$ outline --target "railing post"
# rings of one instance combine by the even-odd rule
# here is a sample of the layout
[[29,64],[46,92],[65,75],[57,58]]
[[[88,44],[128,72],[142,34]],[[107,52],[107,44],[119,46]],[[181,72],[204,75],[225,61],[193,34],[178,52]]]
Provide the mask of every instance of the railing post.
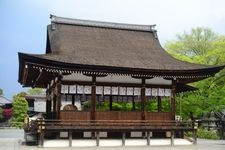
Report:
[[171,145],[174,145],[174,131],[171,131]]
[[99,142],[100,136],[99,135],[99,131],[97,131],[96,134],[96,146],[99,146]]
[[149,147],[150,143],[150,131],[147,131],[147,144]]
[[38,123],[39,127],[38,125],[39,139],[39,146],[42,147],[44,146],[44,130],[45,128],[44,123],[44,119],[42,118],[41,117]]
[[125,144],[125,139],[126,135],[124,131],[122,134],[122,146],[126,145]]
[[193,144],[196,145],[197,143],[197,129],[194,129],[193,132]]
[[70,131],[68,132],[69,136],[69,147],[72,147],[72,131]]
[[197,132],[198,124],[197,120],[195,120],[197,121],[193,120],[193,144],[196,145],[197,143]]

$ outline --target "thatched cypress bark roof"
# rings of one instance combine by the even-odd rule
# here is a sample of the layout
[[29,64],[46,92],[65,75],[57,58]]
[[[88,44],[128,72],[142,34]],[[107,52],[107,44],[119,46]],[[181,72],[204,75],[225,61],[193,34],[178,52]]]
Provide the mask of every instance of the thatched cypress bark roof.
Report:
[[[190,63],[178,60],[169,55],[160,45],[154,26],[138,25],[123,24],[72,19],[52,16],[52,21],[50,25],[48,25],[47,32],[47,39],[46,54],[39,55],[33,54],[25,54],[19,53],[20,65],[20,70],[19,79],[20,83],[25,84],[22,80],[24,73],[24,66],[29,64],[35,68],[43,69],[47,72],[55,72],[59,71],[63,73],[70,73],[80,71],[85,73],[108,74],[115,73],[136,76],[142,76],[149,77],[160,76],[166,78],[179,78],[185,82],[189,82],[201,79],[213,75],[224,67],[222,66],[211,66],[195,64]],[[28,75],[29,81],[32,77]],[[31,70],[30,70],[30,72],[36,72]]]

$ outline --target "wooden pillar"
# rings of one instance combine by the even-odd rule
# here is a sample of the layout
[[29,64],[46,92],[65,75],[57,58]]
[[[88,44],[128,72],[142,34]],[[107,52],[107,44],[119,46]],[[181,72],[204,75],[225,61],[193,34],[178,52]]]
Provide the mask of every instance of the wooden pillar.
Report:
[[49,118],[51,118],[51,100],[46,100],[46,116],[47,120]]
[[122,146],[126,145],[125,144],[126,133],[124,131],[122,134]]
[[193,132],[193,144],[196,145],[197,143],[197,129],[194,129]]
[[135,105],[135,96],[133,94],[132,101],[132,110],[135,111],[136,110]]
[[193,144],[196,145],[197,143],[197,136],[198,122],[197,121],[193,119],[192,121],[193,135]]
[[147,144],[149,147],[150,143],[150,131],[147,131]]
[[39,122],[38,123],[39,127],[38,125],[39,137],[39,146],[42,147],[44,146],[44,133],[45,125],[44,127],[45,122],[44,124],[44,118],[40,118]]
[[42,147],[44,146],[44,132],[45,131],[41,130],[39,140],[39,146]]
[[162,112],[162,107],[161,98],[162,97],[158,96],[158,112]]
[[[142,78],[142,82],[141,95],[141,119],[143,120],[147,119],[145,117],[146,106],[146,102],[145,89],[145,80],[146,79]],[[144,132],[142,132],[142,137],[145,138],[146,137],[146,133]]]
[[[94,123],[96,118],[96,76],[92,76],[92,83],[91,98],[91,109],[90,116],[91,114],[90,118],[92,123]],[[91,136],[93,140],[95,136],[95,132],[91,132]]]
[[97,131],[96,134],[96,146],[99,146],[99,142],[100,138],[99,131]]
[[68,132],[69,136],[69,147],[72,147],[72,131],[70,131]]
[[91,120],[95,120],[96,116],[96,76],[92,76],[92,83],[91,98],[91,117],[90,115]]
[[50,113],[51,115],[51,105],[52,103],[49,91],[47,91],[46,94],[46,117],[47,119],[51,118]]
[[176,112],[175,107],[176,109],[175,105],[176,103],[175,99],[176,89],[176,80],[172,80],[172,84],[171,95],[171,107],[172,119],[175,120],[175,116]]
[[224,136],[225,128],[225,120],[223,121],[222,122],[221,135],[221,139],[225,139],[225,134]]
[[56,88],[57,92],[56,93],[56,119],[60,119],[60,115],[61,101],[61,80],[60,78],[57,84],[56,83]]
[[171,131],[171,145],[174,145],[174,131]]
[[72,95],[72,105],[75,105],[75,95]]
[[52,118],[55,119],[56,119],[56,97],[54,93],[53,98],[53,114]]
[[112,111],[112,106],[113,100],[112,99],[112,95],[110,95],[109,100],[109,108],[110,106],[109,110]]
[[145,117],[146,103],[145,88],[145,80],[143,77],[142,81],[141,96],[141,119],[144,120],[145,120]]

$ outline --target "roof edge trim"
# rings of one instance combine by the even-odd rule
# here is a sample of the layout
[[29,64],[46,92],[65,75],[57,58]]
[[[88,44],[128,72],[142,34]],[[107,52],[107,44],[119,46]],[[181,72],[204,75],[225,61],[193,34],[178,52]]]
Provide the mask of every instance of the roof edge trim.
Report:
[[118,23],[108,22],[98,21],[86,20],[76,19],[60,17],[54,15],[50,15],[52,25],[53,24],[57,23],[61,24],[78,25],[87,26],[100,27],[107,28],[122,29],[131,30],[146,31],[155,33],[157,31],[154,29],[156,25],[142,25],[132,24]]

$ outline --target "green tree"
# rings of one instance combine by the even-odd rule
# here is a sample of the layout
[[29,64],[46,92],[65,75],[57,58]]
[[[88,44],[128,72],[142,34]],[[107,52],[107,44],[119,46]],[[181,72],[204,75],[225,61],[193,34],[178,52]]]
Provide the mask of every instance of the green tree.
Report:
[[[185,32],[182,34],[178,34],[176,40],[167,42],[165,45],[165,49],[173,56],[178,59],[189,62],[194,63],[212,65],[220,65],[225,63],[225,52],[224,54],[225,46],[225,36],[220,36],[213,32],[211,29],[207,28],[197,27],[199,28],[192,29],[189,33]],[[181,113],[184,118],[189,118],[191,113],[196,117],[200,117],[203,115],[212,111],[219,111],[225,109],[225,78],[225,70],[223,70],[217,74],[213,77],[191,84],[192,86],[196,86],[199,90],[185,93],[181,96],[178,95],[177,98],[178,104],[182,99],[182,113]],[[177,114],[181,110],[177,107]]]
[[3,95],[3,89],[0,88],[0,95]]
[[26,92],[30,95],[32,95],[44,93],[44,90],[41,88],[31,88]]
[[182,34],[177,34],[177,40],[173,41],[170,41],[165,44],[165,49],[176,58],[191,62],[194,63],[192,62],[203,64],[207,64],[216,63],[211,61],[215,60],[207,57],[212,50],[214,50],[214,43],[218,40],[219,36],[210,29],[202,27],[198,27],[193,29],[188,33],[189,32],[185,32]]
[[0,106],[0,120],[4,119],[3,118],[3,110]]
[[28,104],[25,98],[24,97],[24,92],[20,93],[14,96],[13,99],[13,118],[11,122],[11,124],[12,126],[21,128],[23,126],[24,118],[27,116]]

